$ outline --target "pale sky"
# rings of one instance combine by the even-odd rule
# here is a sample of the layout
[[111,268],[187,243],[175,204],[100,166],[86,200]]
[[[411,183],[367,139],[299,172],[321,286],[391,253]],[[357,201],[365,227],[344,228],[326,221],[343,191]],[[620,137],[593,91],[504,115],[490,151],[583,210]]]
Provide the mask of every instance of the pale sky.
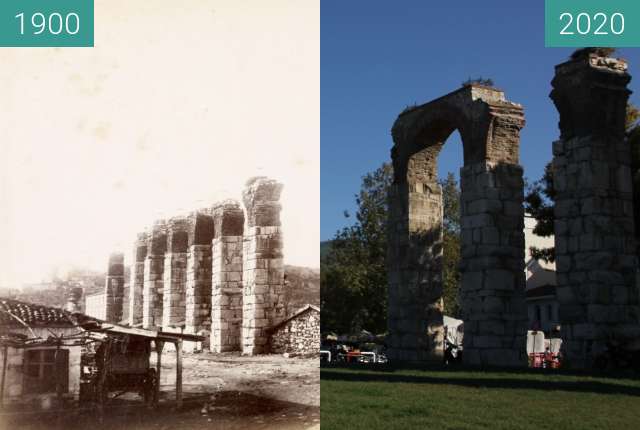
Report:
[[320,213],[320,53],[319,0],[212,0],[168,1],[95,0],[95,48],[0,48],[0,287],[10,287],[47,278],[56,266],[75,265],[104,271],[109,253],[122,250],[128,259],[136,234],[159,217],[168,217],[228,198],[240,199],[243,185],[251,176],[265,175],[285,183],[281,201],[286,264],[319,267]]

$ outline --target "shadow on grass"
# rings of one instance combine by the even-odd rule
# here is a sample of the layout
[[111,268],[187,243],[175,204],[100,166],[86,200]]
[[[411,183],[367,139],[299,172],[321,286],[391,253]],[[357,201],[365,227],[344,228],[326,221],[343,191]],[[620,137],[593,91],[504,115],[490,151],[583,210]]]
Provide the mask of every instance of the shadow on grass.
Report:
[[[321,380],[353,382],[376,382],[426,384],[434,384],[467,387],[472,388],[506,389],[551,390],[591,393],[636,396],[640,396],[640,386],[631,386],[592,380],[568,380],[564,381],[535,379],[523,377],[512,378],[493,375],[494,371],[489,371],[485,369],[486,375],[469,376],[455,375],[459,373],[446,368],[422,368],[418,370],[427,371],[432,375],[410,375],[393,372],[399,368],[381,367],[375,368],[376,372],[361,372],[375,369],[350,367],[354,372],[336,371],[332,368],[324,367],[321,371]],[[558,373],[541,373],[528,370],[496,369],[496,371],[506,376],[510,373],[535,376],[545,375],[558,375]],[[460,374],[479,369],[465,369],[459,369]],[[564,371],[561,375],[571,375]],[[442,375],[436,374],[442,371]],[[584,373],[578,376],[586,376]]]

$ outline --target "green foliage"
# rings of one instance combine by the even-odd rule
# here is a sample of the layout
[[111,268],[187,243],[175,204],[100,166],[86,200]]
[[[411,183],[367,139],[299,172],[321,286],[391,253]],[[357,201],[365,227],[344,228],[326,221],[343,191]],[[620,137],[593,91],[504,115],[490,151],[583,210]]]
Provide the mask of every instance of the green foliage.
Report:
[[[355,332],[364,329],[377,333],[386,332],[387,309],[387,273],[386,266],[387,238],[386,233],[388,209],[388,190],[393,178],[392,166],[386,162],[379,168],[363,177],[361,189],[356,198],[358,208],[355,214],[355,223],[337,232],[329,247],[325,246],[321,264],[321,290],[322,330],[342,333]],[[459,191],[454,177],[451,173],[442,183],[444,198],[444,265],[443,269],[445,309],[451,308],[457,315],[457,291],[460,277],[458,270],[460,255]]]
[[453,173],[449,172],[446,178],[441,183],[443,195],[443,292],[444,310],[445,314],[457,318],[460,314],[460,308],[458,300],[458,292],[461,279],[459,268],[461,256],[460,248],[461,244],[460,233],[460,189]]
[[323,330],[332,330],[344,333],[365,329],[376,332],[386,331],[386,309],[387,301],[385,260],[387,248],[386,233],[387,207],[387,192],[392,180],[392,168],[390,164],[383,164],[379,169],[363,177],[361,190],[356,197],[358,207],[355,224],[338,231],[321,263],[321,292],[322,326]]
[[461,84],[462,88],[463,87],[469,86],[475,84],[491,87],[495,86],[494,85],[494,81],[490,78],[484,78],[480,76],[480,77],[472,79],[470,76],[465,82],[464,80]]
[[[525,212],[529,214],[538,221],[533,231],[536,235],[544,237],[552,236],[554,233],[554,207],[555,191],[553,185],[553,174],[552,163],[548,163],[545,167],[543,177],[529,185],[525,195]],[[553,247],[543,248],[531,247],[530,251],[533,258],[551,262],[555,261],[555,252]]]

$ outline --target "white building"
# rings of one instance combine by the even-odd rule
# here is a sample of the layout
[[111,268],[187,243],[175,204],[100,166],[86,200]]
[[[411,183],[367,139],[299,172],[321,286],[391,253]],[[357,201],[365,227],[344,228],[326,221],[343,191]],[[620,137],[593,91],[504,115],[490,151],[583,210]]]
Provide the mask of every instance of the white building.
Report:
[[102,291],[98,293],[90,294],[85,296],[85,314],[102,320],[106,320],[106,306],[105,302],[106,296]]
[[525,263],[526,297],[529,325],[529,329],[540,329],[548,333],[559,323],[558,310],[558,303],[556,297],[556,278],[555,263],[532,259],[530,251],[530,247],[543,248],[554,247],[554,236],[542,237],[532,233],[537,221],[532,217],[525,214],[525,230]]

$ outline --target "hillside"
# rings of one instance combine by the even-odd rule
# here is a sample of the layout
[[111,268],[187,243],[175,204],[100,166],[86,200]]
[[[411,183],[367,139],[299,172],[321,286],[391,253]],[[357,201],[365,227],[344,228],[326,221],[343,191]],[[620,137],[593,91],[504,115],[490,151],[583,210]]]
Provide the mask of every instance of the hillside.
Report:
[[293,266],[285,265],[286,284],[285,289],[285,300],[287,311],[287,315],[291,314],[301,307],[307,304],[320,305],[320,273],[319,269],[313,269],[305,267]]

